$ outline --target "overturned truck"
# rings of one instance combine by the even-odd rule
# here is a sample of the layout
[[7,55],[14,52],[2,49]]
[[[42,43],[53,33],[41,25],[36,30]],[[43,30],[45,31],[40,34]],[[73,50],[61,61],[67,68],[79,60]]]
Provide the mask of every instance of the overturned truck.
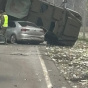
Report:
[[81,16],[77,12],[70,9],[69,9],[62,7],[56,7],[49,4],[44,3],[40,2],[36,2],[35,0],[34,4],[35,2],[37,6],[35,6],[39,8],[35,8],[33,9],[32,7],[32,11],[33,11],[37,12],[38,10],[39,15],[37,16],[39,16],[36,22],[35,23],[39,25],[37,26],[42,26],[46,29],[48,29],[45,35],[45,42],[46,40],[48,44],[61,45],[69,46],[73,46],[78,38],[78,36],[82,22],[82,20]]
[[82,22],[81,23],[82,19],[81,16],[76,12],[69,9],[63,8],[57,8],[56,10],[55,8],[54,19],[56,19],[55,24],[53,29],[49,29],[45,35],[45,39],[47,42],[48,43],[54,45],[52,44],[57,45],[62,45],[69,46],[73,46],[78,38],[79,33]]
[[[43,28],[48,31],[45,34],[45,42],[46,40],[48,44],[61,45],[69,46],[73,46],[78,38],[78,36],[82,22],[82,19],[79,13],[70,9],[69,9],[62,7],[58,7],[54,6],[51,4],[46,2],[42,2],[43,0],[42,1],[38,0],[0,0],[0,1],[4,2],[6,1],[5,5],[4,5],[0,3],[0,4],[4,6],[6,8],[3,8],[5,11],[9,16],[9,20],[27,20],[35,23],[39,26]],[[2,8],[1,6],[0,10]]]

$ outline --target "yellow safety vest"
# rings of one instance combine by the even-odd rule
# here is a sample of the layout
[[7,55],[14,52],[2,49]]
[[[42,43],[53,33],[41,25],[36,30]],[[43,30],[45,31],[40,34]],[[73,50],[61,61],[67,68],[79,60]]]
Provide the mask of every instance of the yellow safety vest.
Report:
[[2,15],[4,16],[4,20],[3,27],[8,27],[8,15]]

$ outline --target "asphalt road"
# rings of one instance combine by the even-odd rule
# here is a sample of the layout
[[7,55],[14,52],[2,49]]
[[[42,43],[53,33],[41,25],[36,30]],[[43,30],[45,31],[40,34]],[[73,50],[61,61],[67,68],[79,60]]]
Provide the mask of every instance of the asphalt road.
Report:
[[67,82],[66,82],[64,78],[57,69],[54,63],[53,64],[53,60],[52,62],[49,57],[44,54],[46,52],[45,49],[45,45],[22,45],[18,44],[20,45],[0,45],[0,88],[71,88]]

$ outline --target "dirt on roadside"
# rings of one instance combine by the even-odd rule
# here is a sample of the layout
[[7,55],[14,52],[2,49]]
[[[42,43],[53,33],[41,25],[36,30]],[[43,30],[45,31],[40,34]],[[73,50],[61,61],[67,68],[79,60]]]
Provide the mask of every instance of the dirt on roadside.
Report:
[[88,88],[88,42],[83,40],[78,40],[73,47],[69,47],[53,46],[46,46],[46,51],[47,49],[46,55],[49,55],[54,62],[55,62],[58,69],[60,69],[61,73],[63,73],[63,74],[65,78],[70,84],[72,87],[73,88]]

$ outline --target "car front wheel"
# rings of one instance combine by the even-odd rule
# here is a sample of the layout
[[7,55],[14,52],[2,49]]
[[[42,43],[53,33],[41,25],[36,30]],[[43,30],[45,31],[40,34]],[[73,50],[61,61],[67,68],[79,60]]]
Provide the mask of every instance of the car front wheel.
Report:
[[16,35],[13,34],[10,39],[10,42],[13,44],[17,42]]

